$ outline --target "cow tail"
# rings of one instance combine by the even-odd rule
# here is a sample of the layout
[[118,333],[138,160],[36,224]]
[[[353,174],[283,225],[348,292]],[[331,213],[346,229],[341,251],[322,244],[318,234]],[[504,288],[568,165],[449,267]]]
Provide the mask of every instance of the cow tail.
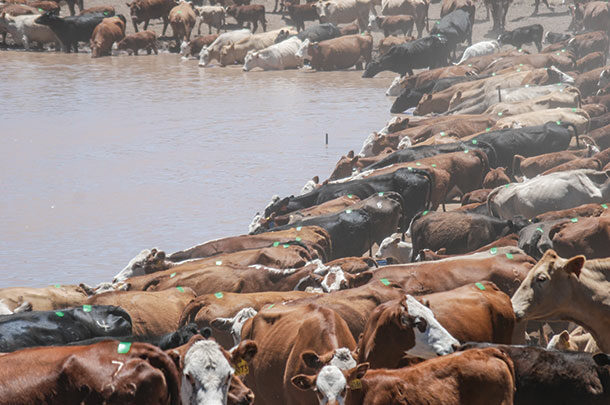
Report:
[[179,328],[187,324],[195,321],[195,318],[198,313],[205,305],[202,300],[191,300],[185,307],[180,317],[178,326]]
[[494,217],[499,218],[499,216],[493,211],[491,203],[496,194],[500,191],[503,186],[500,186],[491,191],[491,192],[488,196],[487,201],[487,205],[489,214]]
[[477,140],[477,144],[481,147],[482,146],[489,148],[491,156],[493,157],[491,159],[488,155],[488,160],[490,167],[496,167],[498,166],[498,162],[497,153],[495,149],[490,143],[485,141]]
[[562,126],[565,128],[571,127],[574,131],[574,139],[575,137],[577,147],[579,147],[578,131],[576,127],[573,123],[569,122],[565,122],[567,123],[562,123]]
[[421,211],[417,213],[416,213],[414,217],[411,220],[409,226],[409,230],[411,230],[412,251],[411,258],[411,262],[415,262],[418,253],[416,248],[415,247],[415,239],[412,232],[412,226],[414,222],[418,219],[422,217],[425,211]]

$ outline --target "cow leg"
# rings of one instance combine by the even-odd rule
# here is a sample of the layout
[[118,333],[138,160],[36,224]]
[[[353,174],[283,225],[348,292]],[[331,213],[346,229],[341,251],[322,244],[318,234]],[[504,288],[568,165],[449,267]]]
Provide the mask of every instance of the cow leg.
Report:
[[533,15],[537,15],[539,10],[539,6],[540,0],[535,0],[534,10],[532,14]]
[[540,41],[535,41],[535,44],[538,50],[538,52],[540,52],[542,48],[542,45]]
[[443,212],[447,212],[446,211],[445,201],[443,199],[442,206]]
[[276,12],[277,10],[279,0],[275,0],[275,3],[274,8],[272,12]]
[[200,20],[198,27],[198,35],[202,34],[201,33],[201,28],[202,20]]
[[163,27],[162,34],[164,37],[169,23],[169,21],[167,17],[164,17],[163,20]]
[[75,15],[75,2],[73,1],[68,1],[68,5],[71,17]]
[[549,5],[548,0],[543,0],[543,1],[547,8],[548,9],[552,12],[554,12],[554,8]]
[[264,16],[263,15],[263,20],[261,22],[262,28],[263,26],[263,31],[266,32],[266,21]]
[[149,20],[146,20],[144,24],[143,30],[146,31],[148,27],[149,23]]
[[252,33],[255,33],[258,27],[258,21],[256,20],[255,19],[252,23],[252,28],[253,26]]
[[29,50],[29,40],[27,36],[25,35],[23,35],[22,38],[22,42],[24,47],[26,51]]

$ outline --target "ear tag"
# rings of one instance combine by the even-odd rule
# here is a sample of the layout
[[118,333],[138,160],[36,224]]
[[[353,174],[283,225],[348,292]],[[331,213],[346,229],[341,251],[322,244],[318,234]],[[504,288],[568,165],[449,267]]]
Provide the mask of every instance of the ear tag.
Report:
[[486,127],[486,132],[488,132],[492,129],[488,127],[487,129]]
[[490,252],[493,256],[494,255],[496,254],[498,249],[496,247],[492,247],[490,250]]
[[241,359],[235,366],[235,374],[236,376],[240,376],[247,375],[249,372],[249,368],[247,362],[243,359]]
[[217,292],[213,294],[215,295],[214,296],[219,299],[222,299],[224,295],[222,292]]
[[274,304],[270,304],[267,308],[268,309],[272,309],[274,306]]
[[132,342],[119,342],[117,349],[117,353],[121,354],[125,354],[129,352],[132,344]]
[[557,120],[559,121],[556,121],[557,126],[558,125],[561,125],[561,121]]
[[384,192],[380,192],[379,191],[378,196],[382,197],[384,194]]
[[362,384],[361,380],[356,378],[357,379],[350,380],[349,383],[350,389],[354,390],[358,390],[362,389]]
[[297,237],[294,239],[298,242],[300,242],[302,240],[301,237]]
[[57,288],[61,288],[61,285],[59,284],[55,284],[54,287]]
[[222,265],[222,261],[220,260],[219,260],[215,262],[215,265],[219,266]]
[[296,226],[296,231],[301,231],[302,227],[303,226],[298,226],[297,228]]
[[506,253],[506,258],[508,259],[512,259],[514,258],[513,254],[509,253]]
[[601,207],[605,209],[609,209],[608,208],[607,204],[603,203],[605,204],[601,204]]
[[416,162],[416,166],[421,166],[421,163],[420,162]]
[[387,278],[384,278],[380,279],[380,281],[383,285],[388,286],[390,283],[388,279]]
[[429,212],[430,211],[426,210],[422,212],[422,216],[426,216]]
[[537,227],[536,230],[537,231],[541,233],[544,233],[543,229],[541,227]]
[[476,285],[475,286],[482,291],[486,290],[485,289],[485,287],[482,283],[478,282],[474,284]]
[[577,223],[578,222],[578,218],[572,218],[571,221],[573,223]]
[[83,307],[82,307],[84,312],[91,312],[92,310],[92,306],[90,305],[83,305]]
[[172,272],[174,273],[170,274],[170,278],[171,278],[175,277],[177,273],[176,272]]
[[476,145],[478,142],[476,139],[474,139],[470,142],[472,142],[472,144]]
[[279,246],[280,242],[278,241],[277,241],[273,243],[273,247],[275,247]]
[[291,245],[287,244],[283,244],[283,246],[282,244],[283,248],[287,248]]
[[64,315],[64,312],[60,311],[56,311],[55,314],[59,317],[64,317],[65,313]]
[[435,168],[438,166],[436,164],[432,164],[431,167]]
[[180,286],[177,286],[176,289],[181,292],[185,292],[184,288]]
[[350,200],[351,199],[353,198],[353,194],[347,194],[347,196]]
[[348,214],[352,213],[352,210],[351,209],[348,209],[344,212]]
[[441,131],[440,134],[441,137],[443,137],[447,134],[443,131]]

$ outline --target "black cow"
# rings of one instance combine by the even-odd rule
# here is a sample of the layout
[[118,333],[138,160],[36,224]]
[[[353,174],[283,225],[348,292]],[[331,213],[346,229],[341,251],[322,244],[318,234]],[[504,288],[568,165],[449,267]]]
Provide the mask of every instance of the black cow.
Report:
[[430,36],[422,38],[402,44],[392,46],[389,51],[377,59],[368,64],[362,77],[367,78],[371,78],[380,72],[388,70],[399,74],[403,76],[407,73],[413,76],[413,69],[430,68],[444,66],[446,65],[450,50],[447,38],[439,34],[438,36]]
[[331,23],[323,23],[321,24],[313,25],[309,27],[298,33],[297,37],[302,41],[308,39],[312,42],[318,42],[334,38],[341,36],[339,28],[335,25]]
[[512,0],[489,0],[491,4],[491,8],[493,23],[492,32],[503,32],[505,28],[506,18],[507,12]]
[[127,335],[131,334],[132,328],[131,318],[125,310],[117,306],[93,305],[84,305],[83,307],[63,309],[55,311],[37,311],[8,315],[0,318],[0,352],[10,352],[27,347],[57,345],[98,337],[111,337]]
[[569,221],[568,219],[558,219],[560,220],[544,221],[531,224],[520,230],[519,234],[518,247],[525,251],[530,256],[538,260],[540,259],[547,250],[552,248],[552,235],[550,235],[551,228],[557,224]]
[[462,254],[474,251],[504,236],[517,232],[527,225],[528,221],[521,217],[516,217],[511,220],[503,220],[491,216],[458,211],[448,212],[430,212],[424,211],[419,213],[413,218],[410,228],[413,247],[412,252],[412,261],[415,261],[420,251],[426,249],[437,251],[442,248],[446,249],[446,254]]
[[327,260],[333,260],[344,257],[355,256],[359,257],[372,247],[373,243],[379,243],[388,235],[394,233],[399,227],[400,219],[402,215],[402,197],[397,193],[389,192],[382,195],[374,195],[366,199],[360,207],[354,208],[350,207],[337,213],[311,217],[286,225],[271,229],[271,231],[284,230],[300,226],[320,226],[328,232],[332,241],[332,250],[331,257]]
[[62,18],[47,12],[35,20],[36,23],[49,26],[61,42],[65,52],[69,53],[73,47],[74,52],[78,52],[78,42],[89,42],[91,38],[94,29],[106,16],[102,13],[95,13]]
[[291,196],[273,202],[264,210],[264,217],[268,218],[273,213],[281,215],[302,209],[311,207],[336,198],[350,194],[357,195],[362,201],[375,193],[382,193],[394,191],[401,195],[404,202],[403,207],[403,223],[408,223],[416,212],[426,209],[429,205],[429,198],[433,185],[433,181],[429,173],[423,170],[403,168],[391,173],[340,183],[328,183],[321,186],[309,193],[295,197]]
[[[430,32],[431,35],[441,35],[448,39],[448,45],[451,49],[455,58],[455,54],[457,45],[467,40],[469,46],[472,45],[472,29],[473,13],[472,15],[467,11],[463,9],[457,9],[443,17],[434,25]],[[474,14],[474,9],[472,11]]]
[[[140,342],[149,343],[157,346],[163,350],[169,350],[186,344],[192,336],[199,334],[204,334],[204,331],[199,331],[196,323],[189,323],[172,332],[166,334],[159,337],[153,336],[134,336],[130,334],[123,336],[114,337],[112,338],[124,342]],[[68,343],[69,346],[78,345],[88,345],[107,340],[109,339],[105,337],[99,337]]]
[[542,48],[543,26],[539,24],[527,25],[529,26],[520,27],[512,31],[505,32],[498,37],[498,41],[500,45],[505,44],[509,44],[514,46],[519,49],[522,48],[522,45],[528,43],[534,43],[540,53]]
[[571,35],[569,34],[565,34],[555,33],[548,31],[544,37],[544,43],[552,44],[565,41],[571,39]]
[[[496,155],[496,161],[490,164],[493,168],[500,167],[504,167],[511,168],[514,155],[519,154],[525,157],[530,157],[552,152],[566,150],[573,135],[576,139],[578,144],[578,136],[576,128],[572,123],[564,123],[548,122],[543,125],[520,128],[511,128],[492,131],[484,133],[473,138],[477,143],[481,142],[491,145],[495,151]],[[574,135],[570,134],[570,126],[574,130]]]
[[460,350],[466,350],[471,348],[494,347],[506,353],[512,360],[514,364],[516,392],[514,398],[514,405],[559,405],[576,404],[599,405],[610,403],[610,355],[602,353],[596,354],[547,350],[540,347],[534,347],[503,345],[495,345],[484,343],[469,343],[463,344]]

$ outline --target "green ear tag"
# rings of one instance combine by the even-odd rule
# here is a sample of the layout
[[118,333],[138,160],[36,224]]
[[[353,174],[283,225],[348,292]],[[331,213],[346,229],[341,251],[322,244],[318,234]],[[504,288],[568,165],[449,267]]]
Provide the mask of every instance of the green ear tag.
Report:
[[291,245],[288,244],[283,244],[283,248],[287,248]]
[[298,226],[297,228],[296,226],[296,231],[301,231],[302,230],[302,226]]
[[542,234],[544,232],[542,228],[541,227],[537,227],[536,230],[537,231],[541,232]]
[[578,110],[576,108],[572,108],[572,112],[576,112]]
[[273,247],[275,247],[279,246],[280,242],[278,241],[277,241],[273,243]]
[[170,278],[171,278],[175,277],[177,273],[175,272],[174,272],[170,274]]
[[522,52],[524,50],[520,49],[519,48],[518,52]]
[[384,278],[380,279],[380,282],[386,286],[388,286],[390,283],[388,279],[387,278]]
[[222,299],[224,295],[222,292],[217,292],[213,294],[215,295],[214,296],[219,299]]
[[301,237],[297,237],[294,239],[298,242],[300,242],[302,240]]
[[354,198],[353,197],[353,194],[349,194],[346,196],[350,199]]
[[490,252],[493,256],[494,255],[496,254],[498,249],[496,247],[492,247],[490,250]]
[[83,305],[83,311],[86,312],[91,312],[92,310],[92,306],[90,305],[85,305],[87,304]]
[[441,131],[440,134],[441,137],[443,137],[447,134],[443,131]]
[[64,312],[60,311],[56,311],[55,314],[59,317],[64,317],[65,313],[64,315]]
[[132,344],[132,342],[119,342],[117,349],[117,353],[121,354],[125,354],[129,352]]
[[57,288],[61,288],[61,285],[59,284],[55,284],[54,287]]
[[416,162],[416,166],[421,166],[421,163],[420,162]]
[[351,209],[348,209],[344,212],[348,214],[352,213],[352,210]]
[[601,204],[601,207],[605,209],[607,209],[608,208],[607,204]]
[[432,164],[431,167],[435,168],[438,166],[436,164]]
[[184,288],[181,286],[177,286],[176,289],[181,292],[185,292]]
[[380,192],[379,191],[378,196],[382,197],[384,194],[384,192]]
[[45,11],[41,8],[38,8],[39,13],[40,12],[44,12]]
[[502,112],[498,112],[498,116],[502,116],[504,114]]
[[476,139],[474,139],[470,142],[472,142],[472,144],[476,145],[478,142]]
[[468,154],[466,153],[469,153],[469,149],[465,149],[464,152],[464,153]]
[[488,132],[492,129],[488,127],[487,129],[486,127],[486,132]]
[[513,254],[509,253],[506,253],[506,257],[509,259],[513,259],[514,258]]
[[482,283],[478,282],[474,284],[476,285],[475,286],[481,290],[483,291],[485,290],[485,286]]
[[219,266],[222,265],[222,261],[220,260],[219,260],[215,262],[215,265]]
[[104,11],[103,15],[104,14],[106,16],[109,14],[108,11]]
[[422,212],[422,216],[424,216],[428,214],[429,212],[430,211],[426,210]]
[[272,309],[274,306],[274,304],[270,304],[267,308],[268,309]]
[[558,125],[561,125],[561,121],[557,120],[559,121],[556,121],[557,126]]
[[493,74],[492,72],[492,76],[496,76],[496,75],[495,71]]
[[468,64],[468,67],[472,67],[472,64]]
[[573,218],[572,217],[571,222],[575,223],[578,222],[578,218]]
[[509,188],[510,187],[510,183],[504,185],[505,188]]

